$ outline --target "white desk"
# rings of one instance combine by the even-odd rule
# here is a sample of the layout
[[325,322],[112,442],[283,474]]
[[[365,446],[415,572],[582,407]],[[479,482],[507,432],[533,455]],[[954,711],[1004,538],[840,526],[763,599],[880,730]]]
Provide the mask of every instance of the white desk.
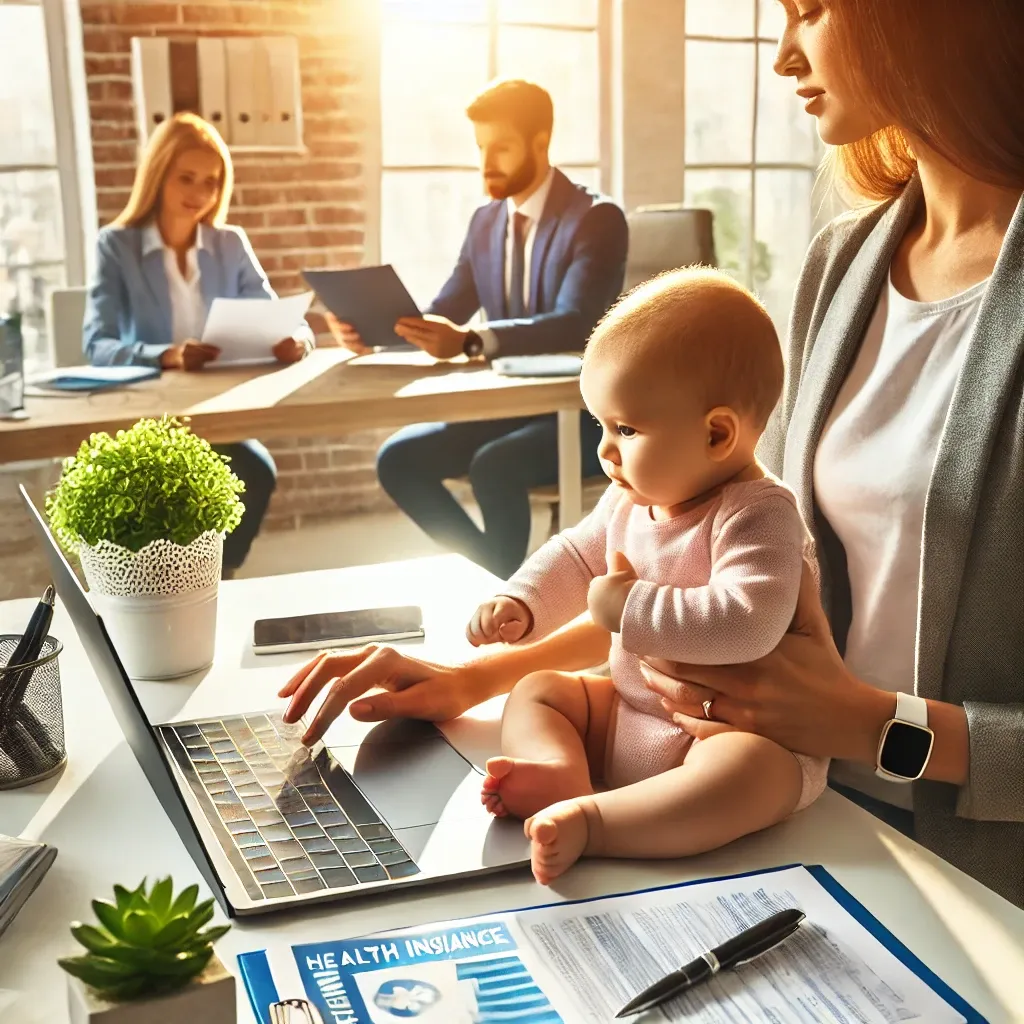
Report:
[[[561,898],[578,898],[794,862],[822,863],[915,953],[992,1022],[1024,1021],[1024,913],[832,792],[792,821],[708,855],[681,862],[584,862],[559,881],[556,892],[540,890],[525,869],[473,880],[415,889],[404,896],[353,900],[306,913],[250,918],[237,923],[217,948],[231,969],[236,953],[278,942],[350,937],[370,931],[484,913]],[[26,790],[0,794],[0,832],[41,837],[60,848],[56,863],[0,943],[0,1020],[31,1024],[59,1024],[66,1019],[64,978],[54,960],[77,949],[67,929],[71,919],[90,919],[89,899],[110,894],[113,884],[172,874],[178,887],[201,880],[128,749],[64,612],[58,609],[52,632],[66,643],[61,661],[69,760],[62,776]],[[142,696],[151,715],[163,720],[176,714],[187,700],[190,714],[271,707],[275,691],[302,655],[255,658],[248,647],[253,617],[408,600],[423,605],[429,653],[443,658],[467,652],[461,628],[478,600],[492,591],[492,578],[455,555],[404,563],[227,583],[221,595],[216,662],[203,679],[145,685]],[[475,760],[494,739],[494,728],[479,721],[465,724],[456,738],[476,748],[465,752]],[[20,631],[31,609],[32,601],[0,603],[0,631]],[[240,985],[239,1021],[253,1020]],[[494,717],[485,707],[478,718]]]

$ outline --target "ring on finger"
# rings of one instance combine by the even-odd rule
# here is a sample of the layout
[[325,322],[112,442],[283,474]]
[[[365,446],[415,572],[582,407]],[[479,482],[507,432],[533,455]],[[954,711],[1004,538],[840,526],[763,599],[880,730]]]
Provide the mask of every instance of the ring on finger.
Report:
[[712,713],[714,698],[703,702],[702,706],[704,715],[705,718],[710,721],[715,721]]

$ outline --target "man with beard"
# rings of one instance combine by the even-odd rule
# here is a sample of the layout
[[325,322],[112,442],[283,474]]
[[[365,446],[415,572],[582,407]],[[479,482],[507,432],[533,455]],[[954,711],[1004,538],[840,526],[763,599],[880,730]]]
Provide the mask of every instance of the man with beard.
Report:
[[[552,100],[542,87],[520,79],[493,82],[471,102],[466,112],[473,125],[485,187],[492,200],[475,210],[454,271],[422,318],[403,318],[394,326],[397,334],[441,361],[464,354],[473,359],[582,350],[590,331],[621,292],[627,249],[627,225],[622,211],[613,201],[576,184],[549,164],[548,153],[553,124]],[[417,424],[400,430],[381,447],[376,465],[381,484],[394,501],[432,538],[506,579],[519,567],[527,552],[530,527],[529,488],[556,482],[558,473],[556,416],[551,415],[476,422]],[[444,486],[444,480],[468,474],[485,524],[481,531]],[[600,474],[597,447],[602,431],[588,414],[580,414],[584,476]],[[352,327],[328,317],[337,341],[358,353],[369,351]],[[473,327],[464,326],[480,310],[484,321]]]

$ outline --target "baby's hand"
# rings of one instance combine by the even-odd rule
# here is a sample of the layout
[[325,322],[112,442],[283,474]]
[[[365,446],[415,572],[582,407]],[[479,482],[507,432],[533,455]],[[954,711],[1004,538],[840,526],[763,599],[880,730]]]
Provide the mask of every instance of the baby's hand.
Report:
[[591,581],[588,592],[588,608],[594,621],[603,628],[614,633],[620,632],[623,613],[629,593],[638,580],[636,572],[623,553],[614,551],[608,567],[608,575],[596,577]]
[[532,627],[532,615],[529,609],[523,602],[511,597],[500,596],[480,605],[474,614],[466,630],[467,639],[474,646],[499,642],[514,643],[522,639]]

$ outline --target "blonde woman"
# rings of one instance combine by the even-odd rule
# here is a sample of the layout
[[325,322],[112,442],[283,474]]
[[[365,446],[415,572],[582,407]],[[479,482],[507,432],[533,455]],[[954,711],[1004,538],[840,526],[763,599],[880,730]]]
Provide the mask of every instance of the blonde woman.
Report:
[[[194,114],[179,114],[156,128],[143,154],[128,203],[120,215],[98,235],[95,277],[91,282],[83,331],[84,352],[93,365],[145,364],[167,370],[195,371],[218,358],[217,348],[199,341],[214,298],[272,298],[276,297],[242,229],[225,224],[234,180],[229,150],[215,128]],[[255,537],[276,484],[276,466],[262,444],[251,440],[219,447],[246,485],[244,521],[225,540],[224,565],[228,576],[242,564]],[[311,330],[302,321],[293,334],[274,345],[273,354],[282,364],[300,360],[314,345]]]

